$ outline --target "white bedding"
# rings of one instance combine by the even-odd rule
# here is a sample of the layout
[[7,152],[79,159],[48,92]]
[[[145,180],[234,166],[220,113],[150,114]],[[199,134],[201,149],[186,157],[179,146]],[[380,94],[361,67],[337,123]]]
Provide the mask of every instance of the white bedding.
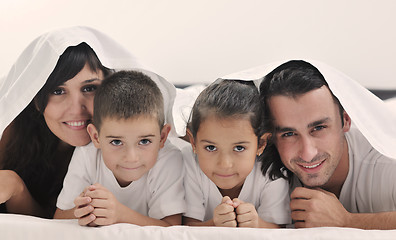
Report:
[[346,228],[333,228],[289,229],[263,229],[241,228],[201,227],[176,226],[172,227],[162,227],[150,226],[142,227],[130,224],[117,224],[109,226],[99,227],[83,227],[78,225],[77,220],[51,220],[28,216],[11,214],[0,214],[0,239],[4,240],[35,239],[47,240],[60,239],[76,239],[93,240],[108,239],[119,240],[126,239],[130,240],[143,239],[169,239],[174,240],[179,239],[230,240],[234,240],[247,239],[251,240],[258,239],[262,240],[271,239],[279,240],[282,239],[291,239],[295,240],[304,239],[357,239],[368,240],[379,239],[383,240],[390,239],[396,239],[396,230],[365,230]]

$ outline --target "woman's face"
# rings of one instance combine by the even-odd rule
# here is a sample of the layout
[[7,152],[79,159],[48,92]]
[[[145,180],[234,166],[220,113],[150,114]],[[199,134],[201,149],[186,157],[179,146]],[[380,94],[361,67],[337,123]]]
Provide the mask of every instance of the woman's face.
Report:
[[90,138],[86,129],[87,125],[91,122],[93,114],[93,101],[96,90],[103,79],[103,74],[101,70],[96,73],[91,70],[87,64],[74,78],[68,80],[58,87],[50,94],[47,105],[43,113],[45,121],[49,128],[59,139],[68,144],[74,146],[82,146],[87,144],[90,142]]

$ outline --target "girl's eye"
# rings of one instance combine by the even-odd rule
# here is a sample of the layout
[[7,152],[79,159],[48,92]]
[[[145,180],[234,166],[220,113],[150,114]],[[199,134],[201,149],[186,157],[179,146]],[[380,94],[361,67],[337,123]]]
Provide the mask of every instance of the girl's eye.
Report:
[[151,141],[147,139],[142,139],[141,141],[140,139],[139,145],[147,145],[151,143]]
[[205,149],[210,152],[216,151],[218,149],[213,145],[208,145],[210,146],[206,146]]
[[245,150],[245,147],[241,146],[235,146],[234,149],[234,151],[239,152],[241,152]]
[[82,89],[83,92],[92,92],[96,90],[98,86],[94,85],[87,85],[89,86],[84,86]]
[[55,89],[52,93],[54,95],[61,95],[65,93],[65,90],[61,88],[57,88],[59,89]]
[[112,140],[110,143],[115,146],[121,146],[122,145],[122,141],[120,140]]

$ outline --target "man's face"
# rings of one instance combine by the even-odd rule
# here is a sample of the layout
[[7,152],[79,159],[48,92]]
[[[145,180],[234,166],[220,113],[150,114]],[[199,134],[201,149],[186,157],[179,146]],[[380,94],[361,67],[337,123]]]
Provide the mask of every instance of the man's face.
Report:
[[[275,132],[275,143],[283,163],[291,171],[308,187],[325,186],[331,186],[335,182],[340,181],[338,172],[344,172],[348,169],[339,169],[341,168],[348,168],[348,152],[344,132],[348,131],[350,127],[350,118],[344,111],[343,115],[344,121],[344,126],[342,126],[338,104],[335,103],[329,90],[326,86],[322,87],[299,96],[295,98],[287,96],[275,96],[270,98],[268,103],[274,120]],[[339,164],[341,160],[345,164]]]

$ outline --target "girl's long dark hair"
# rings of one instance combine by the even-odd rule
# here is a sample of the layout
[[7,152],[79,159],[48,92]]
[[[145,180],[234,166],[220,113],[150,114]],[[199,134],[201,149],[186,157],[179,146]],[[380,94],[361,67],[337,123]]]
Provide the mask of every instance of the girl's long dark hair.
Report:
[[55,205],[56,199],[62,187],[63,179],[66,173],[68,164],[74,147],[70,145],[66,152],[69,156],[66,163],[60,163],[58,149],[60,142],[59,138],[54,135],[48,127],[43,117],[43,113],[48,102],[49,94],[58,86],[77,75],[85,65],[87,63],[93,71],[103,71],[104,76],[108,75],[109,70],[102,66],[94,51],[85,43],[81,44],[67,48],[65,52],[60,56],[56,66],[44,85],[27,107],[18,115],[10,125],[7,135],[8,136],[3,154],[0,158],[1,168],[14,171],[22,178],[26,185],[32,196],[43,208],[48,210],[48,217],[52,217],[55,210]]

